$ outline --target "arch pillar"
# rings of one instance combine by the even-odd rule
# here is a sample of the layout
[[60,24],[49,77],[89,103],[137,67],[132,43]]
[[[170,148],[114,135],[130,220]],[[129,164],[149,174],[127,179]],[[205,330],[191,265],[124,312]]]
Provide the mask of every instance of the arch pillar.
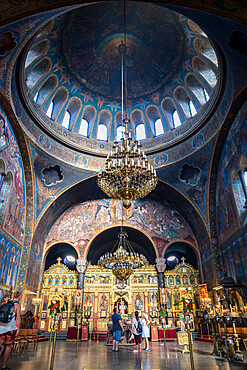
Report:
[[166,303],[164,297],[165,299],[164,289],[165,287],[164,272],[166,268],[166,260],[167,259],[159,257],[161,258],[156,258],[155,263],[156,261],[156,269],[158,273],[158,281],[159,299],[160,305],[162,305]]

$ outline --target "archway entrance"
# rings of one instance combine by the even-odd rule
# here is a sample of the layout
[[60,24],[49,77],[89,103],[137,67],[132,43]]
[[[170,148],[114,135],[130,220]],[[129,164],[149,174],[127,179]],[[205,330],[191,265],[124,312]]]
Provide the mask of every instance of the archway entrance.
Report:
[[[107,252],[111,252],[115,244],[118,239],[118,235],[120,231],[120,226],[110,228],[97,235],[91,243],[88,250],[87,259],[92,265],[97,265],[98,261],[101,256]],[[156,255],[154,247],[152,243],[148,237],[142,232],[136,229],[129,227],[124,227],[124,231],[127,233],[129,241],[134,251],[145,256],[149,262],[152,266],[155,262]]]
[[[76,265],[75,261],[78,257],[78,255],[76,249],[71,245],[70,244],[61,242],[62,243],[57,243],[52,246],[48,251],[45,257],[45,271],[50,267],[55,264],[57,263],[58,258],[61,258],[61,263],[65,264],[70,270],[76,270]],[[68,257],[72,257],[73,258],[68,258]]]

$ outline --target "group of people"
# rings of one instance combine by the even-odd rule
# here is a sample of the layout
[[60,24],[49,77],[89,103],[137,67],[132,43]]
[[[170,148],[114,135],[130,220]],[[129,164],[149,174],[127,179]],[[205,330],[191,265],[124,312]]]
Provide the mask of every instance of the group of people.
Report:
[[[140,318],[139,313],[140,312],[136,311],[132,320],[132,328],[131,333],[134,337],[136,347],[133,352],[142,352],[141,344],[143,338],[145,341],[145,346],[144,351],[149,351],[149,341],[150,333],[149,326],[150,322],[146,313],[143,313]],[[112,351],[118,351],[118,345],[121,339],[122,334],[124,330],[123,325],[122,318],[119,312],[118,307],[114,307],[112,318],[113,325],[112,329],[113,333],[113,344]]]

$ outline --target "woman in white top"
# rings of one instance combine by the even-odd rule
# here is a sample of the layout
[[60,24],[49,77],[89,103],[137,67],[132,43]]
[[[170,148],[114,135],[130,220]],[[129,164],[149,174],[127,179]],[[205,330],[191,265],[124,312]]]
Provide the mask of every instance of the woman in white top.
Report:
[[144,351],[149,351],[149,341],[150,333],[149,326],[150,322],[146,313],[143,313],[141,322],[142,326],[142,338],[145,338],[145,347]]
[[[135,341],[136,345],[136,349],[132,352],[141,352],[141,343],[142,337],[141,339],[142,330],[142,326],[141,321],[139,317],[139,312],[137,311],[135,311],[135,316],[132,321],[132,334],[134,334]],[[139,326],[138,324],[139,322]]]

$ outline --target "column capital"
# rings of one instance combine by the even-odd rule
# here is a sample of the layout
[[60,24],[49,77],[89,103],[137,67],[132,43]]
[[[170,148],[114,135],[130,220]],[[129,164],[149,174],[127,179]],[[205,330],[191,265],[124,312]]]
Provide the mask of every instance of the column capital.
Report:
[[160,258],[156,258],[155,263],[156,261],[156,268],[159,273],[162,272],[163,274],[166,268],[166,259],[164,258],[158,257]]
[[87,259],[83,258],[80,258],[76,260],[76,268],[79,273],[85,273],[87,268],[87,263],[88,265]]

